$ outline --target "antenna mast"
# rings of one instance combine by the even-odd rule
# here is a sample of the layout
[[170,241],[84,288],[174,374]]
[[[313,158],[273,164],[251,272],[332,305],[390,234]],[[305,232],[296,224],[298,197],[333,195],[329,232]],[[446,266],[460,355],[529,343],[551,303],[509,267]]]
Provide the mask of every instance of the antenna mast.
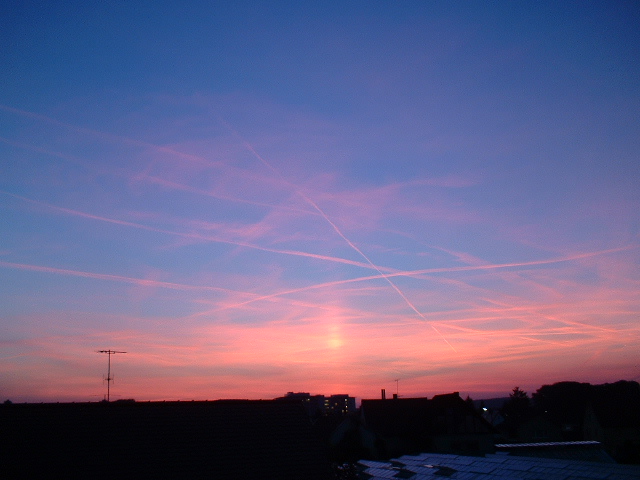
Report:
[[113,379],[113,377],[111,377],[110,370],[110,359],[111,355],[119,353],[126,353],[128,352],[120,351],[109,350],[111,349],[107,350],[101,350],[97,352],[99,353],[103,353],[108,354],[108,371],[107,378],[106,378],[108,386],[107,395],[107,402],[111,401],[110,400],[110,383]]

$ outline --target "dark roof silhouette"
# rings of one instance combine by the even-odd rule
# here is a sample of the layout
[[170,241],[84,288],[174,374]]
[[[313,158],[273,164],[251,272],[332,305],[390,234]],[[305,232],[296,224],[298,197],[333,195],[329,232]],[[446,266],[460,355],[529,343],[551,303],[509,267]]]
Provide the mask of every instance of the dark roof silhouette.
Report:
[[132,402],[57,404],[22,404],[0,405],[0,428],[3,438],[0,454],[0,464],[6,478],[40,478],[46,475],[55,478],[152,478],[299,479],[323,479],[328,477],[328,464],[323,446],[316,436],[308,416],[300,404],[265,401],[238,401],[203,402]]
[[450,394],[436,395],[432,399],[422,398],[397,398],[381,400],[362,400],[361,406],[363,417],[367,427],[385,436],[400,436],[430,434],[487,433],[494,433],[495,429],[454,392]]

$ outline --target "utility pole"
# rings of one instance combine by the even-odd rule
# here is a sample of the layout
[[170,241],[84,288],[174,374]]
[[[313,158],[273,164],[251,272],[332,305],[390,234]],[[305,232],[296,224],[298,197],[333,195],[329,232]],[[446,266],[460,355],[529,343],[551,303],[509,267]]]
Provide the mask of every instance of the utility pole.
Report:
[[111,355],[119,353],[126,353],[128,352],[120,351],[109,350],[111,349],[107,350],[101,350],[97,352],[99,353],[103,353],[108,354],[108,372],[106,380],[107,380],[108,385],[107,398],[107,402],[111,401],[110,400],[110,383],[113,379],[113,377],[111,377],[110,370],[110,359]]

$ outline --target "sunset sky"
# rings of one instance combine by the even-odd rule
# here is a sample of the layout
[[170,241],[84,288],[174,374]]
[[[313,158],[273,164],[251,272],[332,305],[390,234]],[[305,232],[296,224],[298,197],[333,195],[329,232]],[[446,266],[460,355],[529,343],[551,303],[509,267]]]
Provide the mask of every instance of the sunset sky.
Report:
[[161,400],[276,397],[291,391],[379,398],[381,387],[405,397],[457,392],[477,398],[506,395],[516,385],[531,393],[542,385],[564,380],[598,383],[640,379],[640,4],[632,1],[450,2],[414,1],[284,2],[74,1],[10,1],[0,12],[0,401],[99,401],[106,393],[107,356],[97,350],[127,351],[112,357],[111,399]]

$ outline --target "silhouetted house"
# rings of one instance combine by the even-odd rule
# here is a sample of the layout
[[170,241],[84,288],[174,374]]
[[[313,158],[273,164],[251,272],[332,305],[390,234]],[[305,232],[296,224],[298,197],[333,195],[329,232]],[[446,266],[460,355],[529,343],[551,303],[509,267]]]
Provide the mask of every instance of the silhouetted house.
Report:
[[[540,414],[534,414],[522,420],[515,430],[516,434],[515,436],[518,442],[532,443],[533,442],[558,442],[576,440],[575,438],[568,438],[563,433],[563,426],[557,423],[547,414],[542,413]],[[565,429],[571,428],[570,433],[575,429],[565,424]]]
[[360,422],[358,426],[362,451],[368,451],[367,458],[387,458],[398,455],[423,451],[442,452],[463,452],[474,454],[493,451],[495,429],[483,419],[473,407],[459,397],[459,393],[434,396],[431,400],[425,398],[398,398],[379,400],[362,400]]
[[583,429],[585,440],[595,440],[601,442],[607,450],[617,461],[625,463],[640,463],[640,405],[618,405],[617,399],[608,399],[588,404],[585,410]]
[[0,428],[3,438],[0,448],[0,467],[3,478],[184,478],[259,479],[326,479],[331,474],[325,448],[316,435],[309,417],[300,404],[269,401],[215,401],[211,402],[156,402],[0,405]]
[[490,424],[495,427],[497,427],[505,421],[503,417],[498,409],[487,408],[481,412],[481,416]]

